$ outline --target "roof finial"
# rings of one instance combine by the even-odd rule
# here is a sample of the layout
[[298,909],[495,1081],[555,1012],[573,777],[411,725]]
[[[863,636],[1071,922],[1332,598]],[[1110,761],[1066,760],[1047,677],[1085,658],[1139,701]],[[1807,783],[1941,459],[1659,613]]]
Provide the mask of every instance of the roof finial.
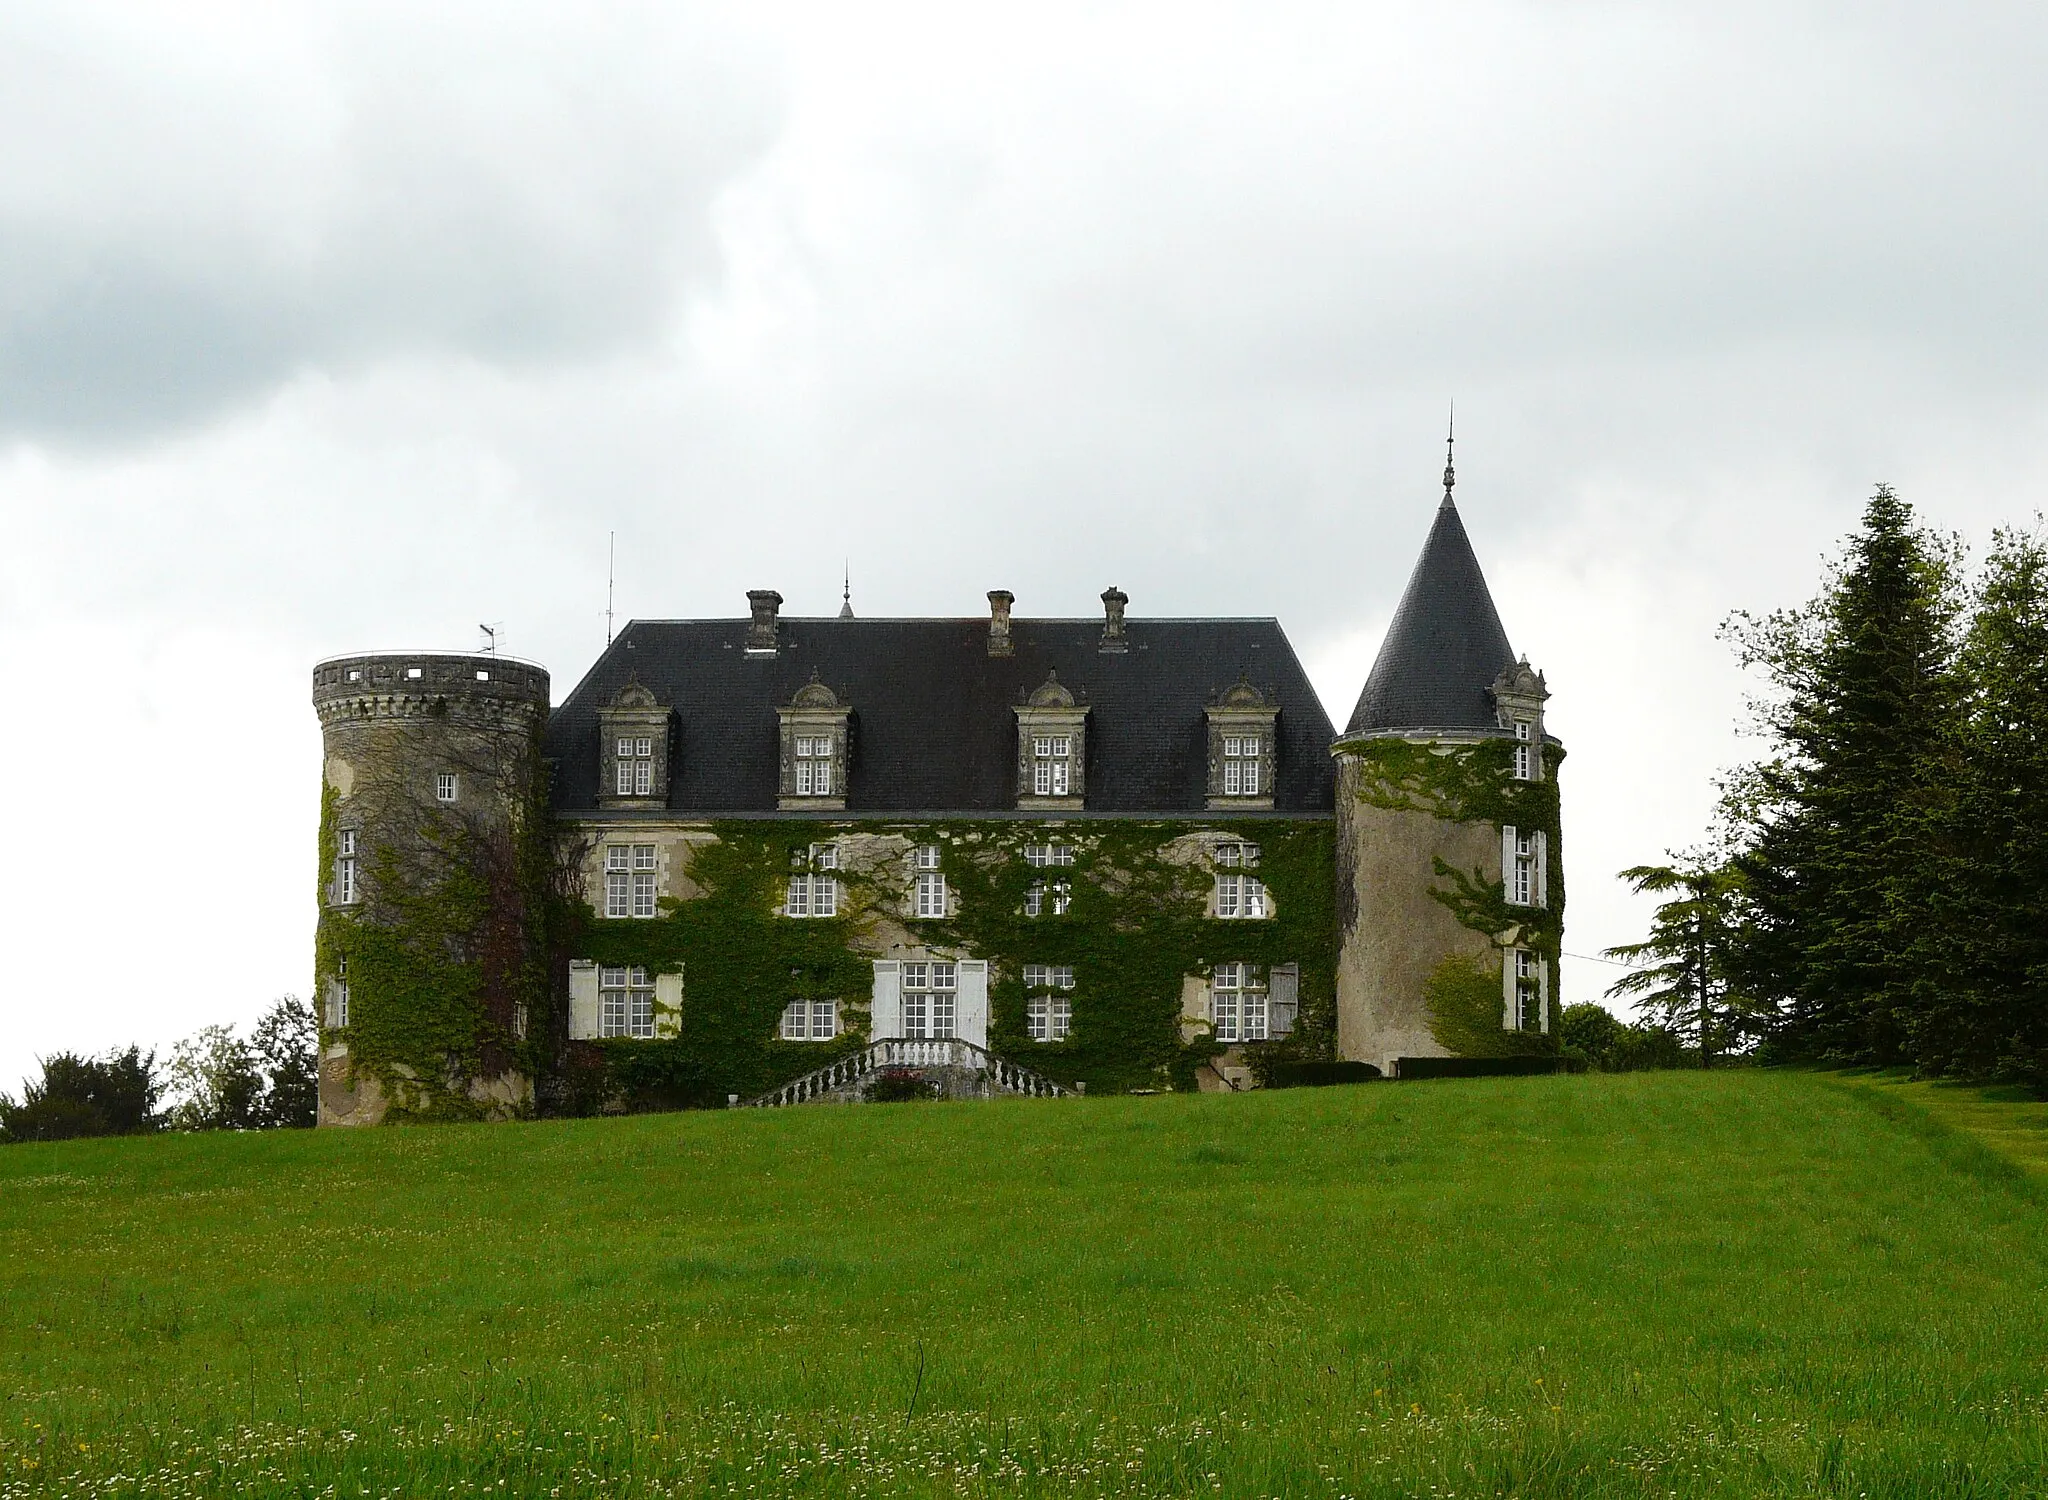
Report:
[[1443,476],[1444,491],[1443,506],[1450,507],[1454,504],[1452,494],[1455,484],[1455,471],[1453,461],[1453,454],[1455,426],[1455,408],[1453,400],[1450,410],[1450,420],[1447,432],[1446,453],[1446,465]]
[[843,563],[843,572],[842,608],[839,614],[840,619],[851,619],[855,617],[850,604],[850,563]]

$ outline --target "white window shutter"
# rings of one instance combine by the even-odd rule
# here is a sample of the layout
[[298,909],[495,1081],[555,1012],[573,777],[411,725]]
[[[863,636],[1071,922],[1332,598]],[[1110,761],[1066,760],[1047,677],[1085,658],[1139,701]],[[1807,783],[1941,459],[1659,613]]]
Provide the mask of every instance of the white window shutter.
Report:
[[1534,905],[1539,908],[1547,908],[1547,833],[1539,830],[1534,836],[1533,858],[1534,862]]
[[1272,966],[1269,975],[1269,994],[1268,998],[1269,1036],[1276,1038],[1291,1034],[1298,1016],[1299,998],[1299,964],[1290,963]]
[[1539,958],[1537,966],[1539,993],[1539,1012],[1541,1032],[1546,1035],[1550,1033],[1550,981],[1551,965],[1548,960]]
[[989,1017],[988,963],[984,960],[961,960],[957,966],[957,986],[955,1024],[955,1035],[977,1046],[986,1048]]
[[683,999],[683,974],[679,972],[658,974],[654,977],[655,1009],[654,1025],[656,1039],[671,1038],[679,1035],[681,1010]]
[[1504,890],[1508,901],[1513,904],[1515,895],[1515,864],[1517,856],[1518,830],[1512,825],[1505,825],[1502,830],[1502,844],[1501,867]]
[[870,1041],[902,1036],[901,962],[892,960],[874,961],[869,1033]]
[[571,1039],[596,1039],[599,1035],[599,971],[592,960],[571,960],[569,977],[570,1012],[569,1019],[569,1035]]
[[1503,999],[1503,1030],[1511,1031],[1517,1029],[1518,978],[1517,971],[1517,950],[1504,948],[1501,952]]

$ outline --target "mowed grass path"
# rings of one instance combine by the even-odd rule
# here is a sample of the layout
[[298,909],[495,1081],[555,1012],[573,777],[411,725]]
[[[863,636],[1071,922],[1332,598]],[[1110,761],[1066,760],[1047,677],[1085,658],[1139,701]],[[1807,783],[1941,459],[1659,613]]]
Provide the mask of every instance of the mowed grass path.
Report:
[[1804,1074],[1743,1072],[1462,1081],[1259,1094],[754,1111],[507,1126],[140,1139],[0,1149],[0,1494],[458,1494],[2007,1495],[2048,1493],[2048,1216],[2041,1186],[1985,1148],[1860,1085]]

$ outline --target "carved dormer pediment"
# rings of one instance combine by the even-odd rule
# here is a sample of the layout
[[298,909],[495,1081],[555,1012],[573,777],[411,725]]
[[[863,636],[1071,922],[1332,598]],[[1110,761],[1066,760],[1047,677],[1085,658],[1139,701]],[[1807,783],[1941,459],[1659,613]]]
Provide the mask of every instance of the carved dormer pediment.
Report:
[[1273,779],[1277,769],[1277,692],[1259,689],[1243,672],[1236,683],[1211,694],[1206,712],[1208,724],[1208,760],[1207,805],[1213,809],[1233,808],[1264,809],[1273,807]]
[[821,681],[815,668],[808,682],[798,689],[787,706],[779,709],[780,741],[778,807],[782,809],[843,810],[846,805],[846,790],[849,767],[851,706]]
[[1058,679],[1056,671],[1049,671],[1046,681],[1027,695],[1015,712],[1018,720],[1018,806],[1030,808],[1079,808],[1085,805],[1087,707]]
[[671,710],[631,673],[607,704],[598,710],[600,742],[599,803],[603,806],[665,806],[671,781]]

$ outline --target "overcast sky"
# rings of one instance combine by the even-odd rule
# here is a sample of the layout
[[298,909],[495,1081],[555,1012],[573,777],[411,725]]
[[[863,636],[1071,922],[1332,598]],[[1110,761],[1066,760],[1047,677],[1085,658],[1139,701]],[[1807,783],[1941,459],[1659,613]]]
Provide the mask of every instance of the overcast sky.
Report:
[[[1446,403],[1458,405],[1460,504],[1515,646],[1547,672],[1564,741],[1570,952],[1639,937],[1644,915],[1611,874],[1701,835],[1745,689],[1714,629],[1726,611],[1802,599],[1877,480],[1972,539],[2036,511],[2047,466],[2047,11],[2036,5],[1528,3],[924,6],[115,5],[10,0],[0,24],[0,1089],[53,1049],[167,1042],[310,986],[319,747],[308,676],[316,658],[362,647],[475,647],[484,621],[568,691],[603,645],[607,533],[617,531],[619,617],[739,616],[747,587],[778,587],[793,614],[835,611],[843,560],[862,614],[976,614],[1004,586],[1022,614],[1091,614],[1114,582],[1134,614],[1279,615],[1338,723],[1348,714],[1437,501]],[[1568,998],[1592,998],[1612,971],[1570,962]]]

